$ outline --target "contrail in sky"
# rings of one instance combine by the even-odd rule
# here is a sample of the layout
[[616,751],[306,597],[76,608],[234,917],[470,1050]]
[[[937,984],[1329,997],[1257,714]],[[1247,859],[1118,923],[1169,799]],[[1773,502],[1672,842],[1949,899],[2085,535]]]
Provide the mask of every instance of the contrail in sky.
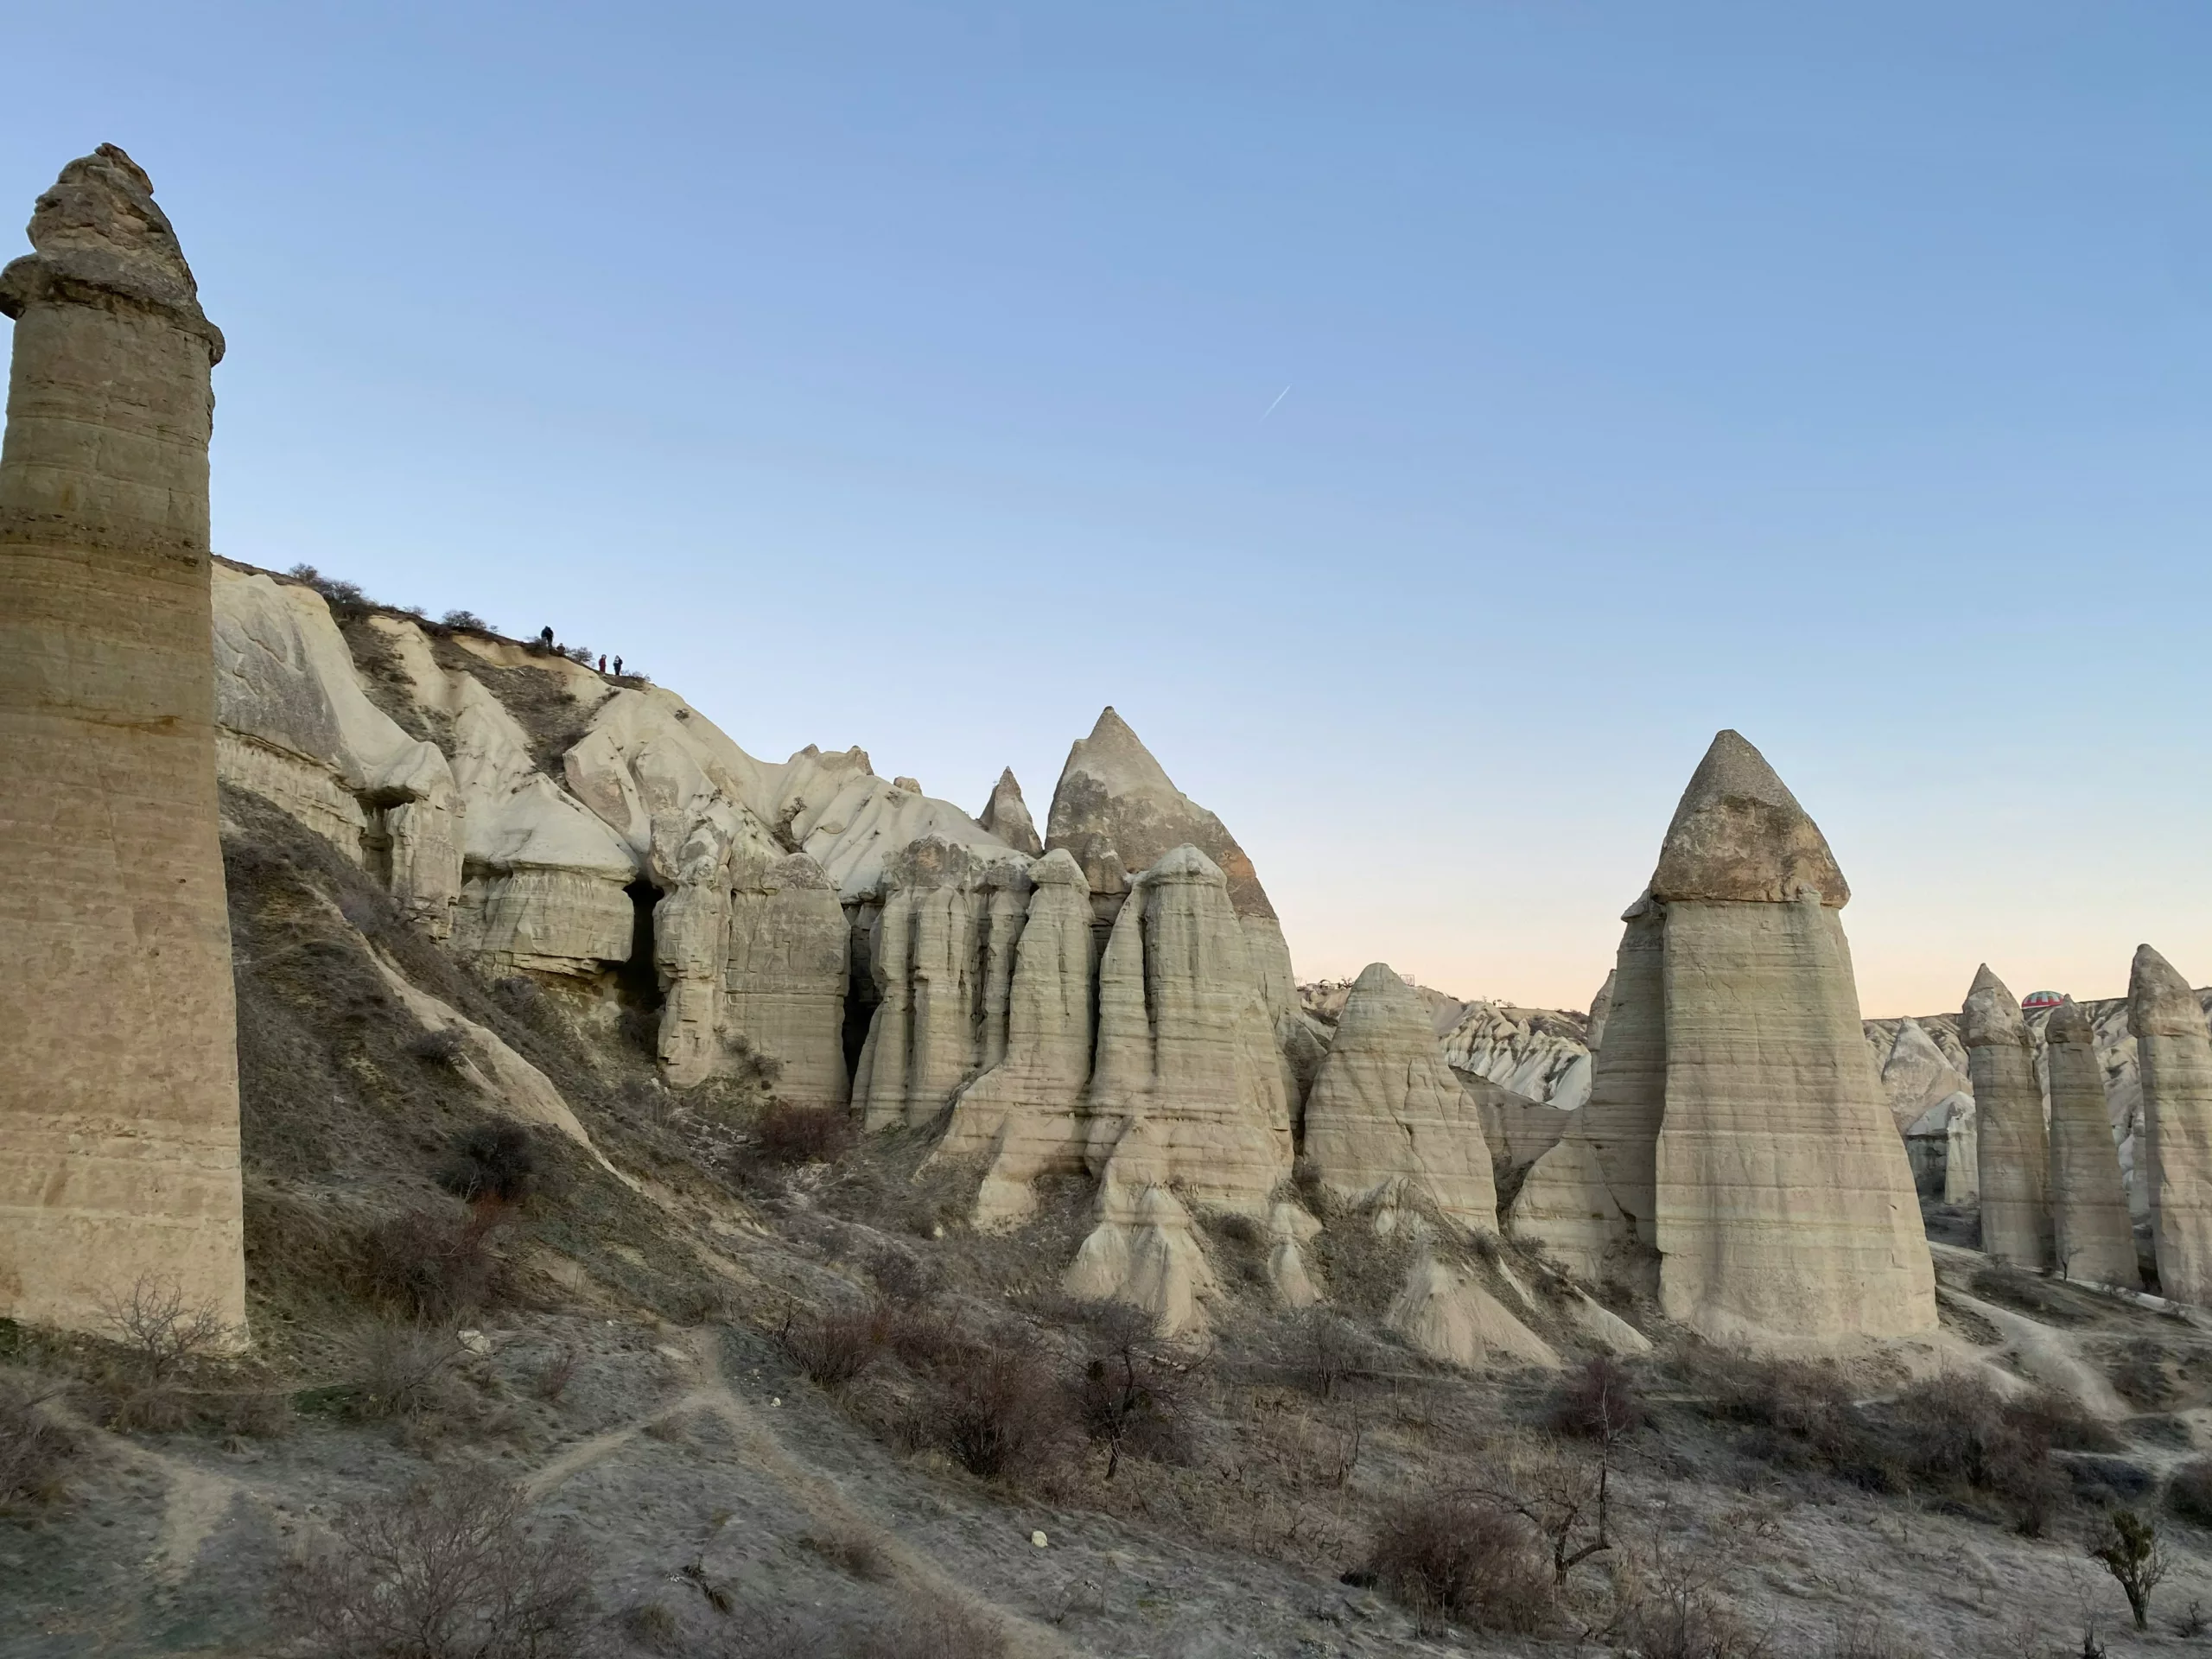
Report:
[[1292,387],[1287,384],[1262,415],[1262,422],[1272,414],[1287,395]]

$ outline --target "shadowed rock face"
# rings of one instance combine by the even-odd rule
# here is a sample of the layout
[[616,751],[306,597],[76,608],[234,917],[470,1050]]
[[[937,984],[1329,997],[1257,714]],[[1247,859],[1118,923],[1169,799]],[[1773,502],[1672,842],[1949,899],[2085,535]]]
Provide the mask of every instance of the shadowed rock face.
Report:
[[1184,796],[1130,728],[1110,706],[1104,709],[1090,735],[1073,745],[1055,792],[1048,822],[1046,848],[1069,848],[1086,868],[1103,854],[1085,855],[1093,836],[1112,849],[1124,871],[1146,870],[1179,846],[1193,845],[1223,872],[1237,915],[1274,920],[1276,916],[1249,858],[1218,817]]
[[1003,771],[984,810],[977,820],[981,826],[1014,849],[1034,858],[1045,850],[1014,773],[1009,768]]
[[2078,1006],[2069,1001],[2055,1009],[2044,1028],[2050,1090],[2051,1179],[2055,1246],[2059,1269],[2067,1278],[2086,1282],[2140,1288],[2140,1278],[2130,1218],[2092,1027]]
[[2160,954],[2145,944],[2138,949],[2131,977],[2128,1026],[2136,1040],[2144,1106],[2144,1144],[2138,1160],[2139,1174],[2147,1187],[2161,1289],[2167,1297],[2199,1305],[2212,1304],[2212,1033],[2196,993]]
[[1362,1204],[1395,1184],[1410,1189],[1460,1227],[1485,1233],[1497,1230],[1496,1196],[1491,1158],[1476,1107],[1446,1061],[1418,994],[1385,963],[1370,964],[1356,982],[1306,1105],[1305,1153],[1319,1179],[1345,1202]]
[[1660,901],[1784,902],[1809,889],[1824,906],[1839,909],[1847,902],[1850,891],[1820,830],[1754,747],[1732,729],[1719,733],[1686,789],[1672,821],[1649,891]]
[[1976,1114],[1977,1151],[1983,1248],[1997,1262],[2041,1272],[2056,1265],[2050,1198],[2050,1152],[2042,1094],[2034,1070],[2031,1039],[2021,1009],[2005,985],[1983,963],[1971,986],[1961,1015],[1961,1038],[1966,1048]]
[[154,1275],[243,1328],[244,1294],[233,988],[218,830],[207,456],[219,334],[200,311],[192,276],[145,174],[119,149],[108,146],[66,167],[29,225],[35,251],[0,272],[0,311],[16,320],[4,448],[0,449],[0,924],[22,966],[0,983],[10,1077],[0,1095],[0,1315],[82,1329],[98,1323],[99,1300]]

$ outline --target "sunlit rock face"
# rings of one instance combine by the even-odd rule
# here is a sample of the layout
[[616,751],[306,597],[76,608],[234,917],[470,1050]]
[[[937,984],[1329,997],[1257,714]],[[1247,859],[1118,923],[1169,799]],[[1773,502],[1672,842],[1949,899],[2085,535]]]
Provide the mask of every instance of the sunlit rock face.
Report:
[[2147,944],[2139,947],[2132,967],[2128,1025],[2136,1044],[2143,1107],[2143,1137],[2136,1166],[2147,1196],[2161,1291],[2169,1298],[2200,1305],[2212,1304],[2212,1031],[2195,990],[2160,954]]
[[1668,1315],[1715,1339],[1789,1344],[1920,1334],[1936,1325],[1932,1273],[1907,1160],[1869,1054],[1839,916],[1849,889],[1820,830],[1750,743],[1724,731],[1697,768],[1670,824],[1649,888],[1629,913],[1587,1103],[1568,1135],[1580,1148],[1550,1154],[1529,1221],[1615,1276],[1655,1292]]
[[2140,1288],[2140,1279],[2131,1220],[2092,1028],[2079,1006],[2068,1002],[2053,1010],[2045,1028],[2050,1094],[2051,1182],[2054,1243],[2058,1269],[2065,1277],[2087,1282]]
[[0,1316],[83,1330],[99,1326],[102,1303],[151,1276],[244,1332],[245,1295],[233,982],[219,829],[207,455],[221,336],[201,313],[192,274],[145,174],[119,148],[107,146],[68,164],[35,207],[28,232],[35,251],[0,271],[0,310],[15,321],[0,487],[0,923],[25,967],[0,979],[9,1082],[0,1089]]
[[1961,1011],[1959,1033],[1966,1048],[1977,1118],[1977,1159],[1983,1249],[1999,1262],[2037,1271],[2056,1265],[2050,1205],[2050,1147],[2042,1090],[2035,1073],[2033,1046],[2018,1001],[1986,964],[1977,971]]

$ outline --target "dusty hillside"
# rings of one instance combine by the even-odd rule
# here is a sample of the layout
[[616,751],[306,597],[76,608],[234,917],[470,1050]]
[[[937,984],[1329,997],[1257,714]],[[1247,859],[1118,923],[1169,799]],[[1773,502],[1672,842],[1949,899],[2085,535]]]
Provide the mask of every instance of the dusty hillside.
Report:
[[[1091,1214],[1088,1182],[1047,1178],[1028,1224],[1003,1236],[971,1230],[979,1166],[926,1160],[939,1125],[858,1135],[845,1116],[782,1103],[771,1065],[678,1094],[658,1081],[652,987],[630,976],[481,975],[404,919],[371,874],[256,795],[225,791],[223,830],[239,1001],[251,1357],[225,1361],[187,1341],[189,1310],[139,1309],[137,1348],[4,1331],[9,1379],[0,1398],[0,1654],[1326,1654],[1449,1652],[1843,1655],[2079,1652],[2085,1622],[2115,1654],[2149,1649],[2212,1592],[2212,1477],[2193,1461],[2212,1427],[2212,1347],[2199,1318],[1986,1268],[1970,1250],[1939,1249],[1942,1340],[1842,1369],[1750,1363],[1694,1340],[1616,1292],[1608,1314],[1541,1259],[1508,1243],[1392,1231],[1307,1188],[1324,1227],[1308,1250],[1332,1307],[1287,1313],[1270,1276],[1268,1236],[1244,1217],[1199,1211],[1197,1243],[1224,1290],[1205,1332],[1169,1342],[1117,1308],[1070,1303],[1058,1285]],[[457,1605],[445,1645],[377,1644],[358,1589],[375,1548],[449,1565],[459,1550],[527,1617],[486,1647],[484,1597]],[[1466,1368],[1425,1357],[1407,1340],[1406,1284],[1424,1249],[1516,1316],[1554,1359],[1498,1346]],[[2153,1517],[2172,1567],[2137,1638],[2118,1587],[2084,1553],[2125,1507]],[[529,709],[527,679],[493,690]]]

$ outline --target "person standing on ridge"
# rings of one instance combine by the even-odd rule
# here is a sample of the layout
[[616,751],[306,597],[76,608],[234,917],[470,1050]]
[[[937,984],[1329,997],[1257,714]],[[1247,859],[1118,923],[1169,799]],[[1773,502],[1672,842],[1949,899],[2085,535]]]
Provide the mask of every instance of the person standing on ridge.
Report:
[[607,659],[606,655],[602,654],[598,658],[597,671],[603,675],[607,672]]
[[619,655],[613,658],[613,674],[619,678],[622,673],[622,659]]

